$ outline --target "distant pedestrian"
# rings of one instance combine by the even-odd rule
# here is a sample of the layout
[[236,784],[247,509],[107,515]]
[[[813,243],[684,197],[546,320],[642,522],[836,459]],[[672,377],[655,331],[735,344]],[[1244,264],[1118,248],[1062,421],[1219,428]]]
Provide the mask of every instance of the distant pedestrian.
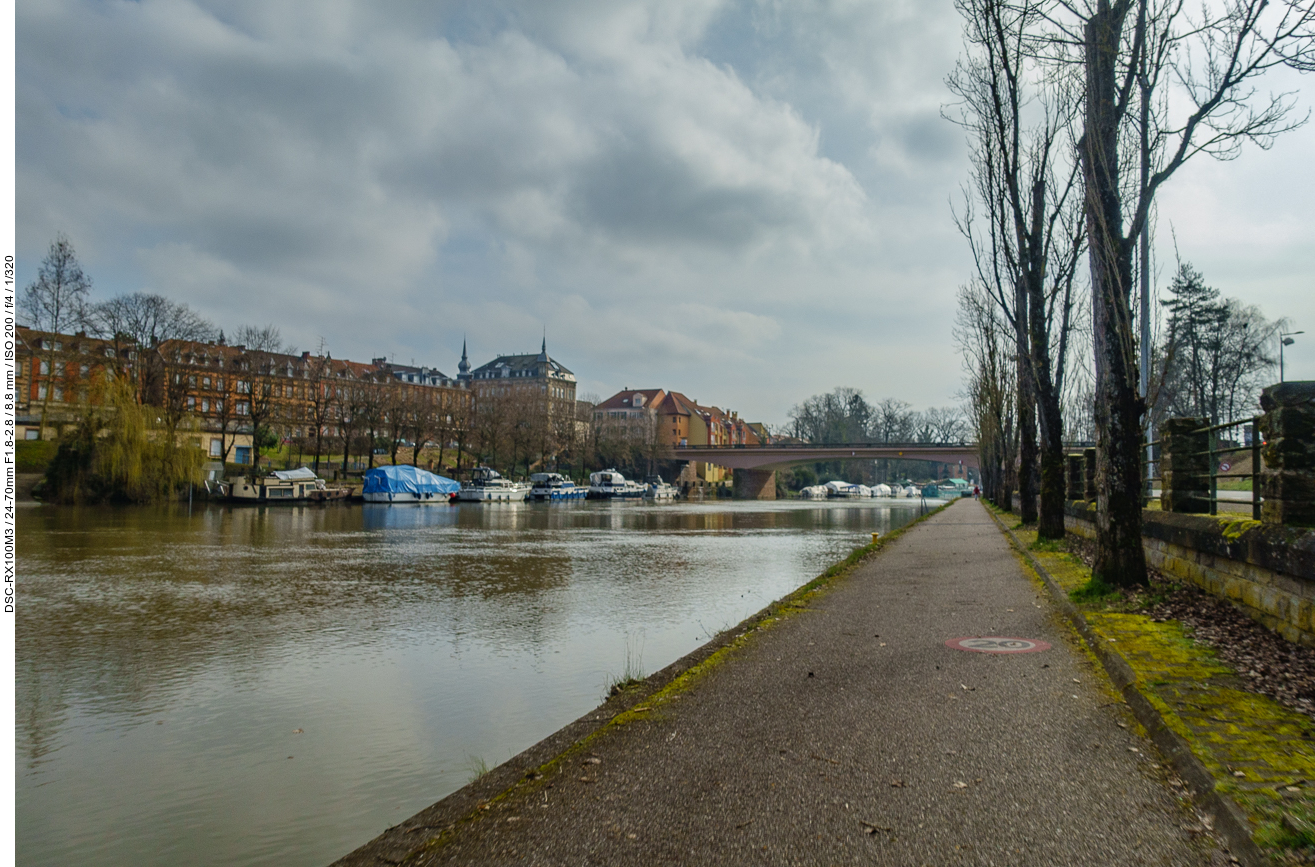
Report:
[[980,498],[980,487],[975,484],[973,491],[974,498],[975,500]]

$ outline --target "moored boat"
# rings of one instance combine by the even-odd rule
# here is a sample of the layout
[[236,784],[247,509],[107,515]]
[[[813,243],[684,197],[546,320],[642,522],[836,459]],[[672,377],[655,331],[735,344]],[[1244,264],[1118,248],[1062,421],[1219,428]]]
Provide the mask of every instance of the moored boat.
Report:
[[488,467],[477,467],[472,473],[471,480],[463,485],[456,494],[456,499],[460,501],[479,502],[519,502],[524,500],[529,492],[529,487],[504,478],[494,470]]
[[365,475],[362,495],[363,501],[378,503],[448,503],[451,495],[460,489],[460,484],[454,480],[408,465],[387,465],[370,469]]
[[660,475],[651,475],[646,477],[645,484],[644,498],[656,500],[667,500],[674,499],[676,495],[676,489],[670,484],[665,482]]
[[614,468],[590,474],[590,484],[587,495],[587,499],[630,499],[641,498],[645,492],[645,487],[635,482],[628,480]]
[[245,476],[232,476],[222,481],[207,481],[206,486],[209,493],[232,502],[241,503],[291,503],[321,502],[347,499],[351,490],[346,487],[330,487],[311,470],[305,467],[294,470],[275,471],[264,477],[252,480]]
[[584,499],[588,492],[587,488],[576,486],[573,481],[557,473],[535,473],[530,475],[531,487],[527,498],[532,500],[555,501],[564,501]]
[[834,480],[826,483],[823,487],[826,489],[828,497],[837,498],[843,498],[863,496],[860,491],[860,486],[851,484],[840,480]]

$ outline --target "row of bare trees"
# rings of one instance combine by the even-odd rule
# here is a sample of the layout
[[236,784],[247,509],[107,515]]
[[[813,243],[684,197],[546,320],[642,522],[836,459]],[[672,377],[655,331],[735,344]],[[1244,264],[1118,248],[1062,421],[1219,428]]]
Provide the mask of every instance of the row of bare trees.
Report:
[[[1067,372],[1083,301],[1076,290],[1085,279],[1090,328],[1092,422],[1097,448],[1097,533],[1093,580],[1123,586],[1146,583],[1141,539],[1142,461],[1151,355],[1149,233],[1156,193],[1186,162],[1202,154],[1230,160],[1248,141],[1267,148],[1278,135],[1301,124],[1292,93],[1262,93],[1257,79],[1279,66],[1306,72],[1315,67],[1315,3],[1310,0],[1224,0],[1197,8],[1179,0],[956,0],[965,24],[966,55],[948,82],[959,102],[946,113],[967,131],[973,152],[972,175],[957,220],[974,253],[975,277],[961,294],[959,336],[968,369],[968,388],[989,490],[1020,492],[1024,520],[1037,519],[1040,536],[1054,539],[1063,533],[1062,444],[1066,393],[1078,388]],[[1139,311],[1132,303],[1139,284]]]

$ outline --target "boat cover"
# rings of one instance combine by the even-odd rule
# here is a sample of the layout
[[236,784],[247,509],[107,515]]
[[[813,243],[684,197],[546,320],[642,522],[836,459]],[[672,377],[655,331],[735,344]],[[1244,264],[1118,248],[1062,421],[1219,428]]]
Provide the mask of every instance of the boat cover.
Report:
[[420,494],[431,493],[448,494],[460,490],[460,484],[455,481],[409,465],[388,465],[370,469],[364,476],[363,493],[403,493]]
[[282,481],[292,481],[313,480],[317,479],[316,473],[308,468],[303,467],[293,470],[275,471],[269,474]]

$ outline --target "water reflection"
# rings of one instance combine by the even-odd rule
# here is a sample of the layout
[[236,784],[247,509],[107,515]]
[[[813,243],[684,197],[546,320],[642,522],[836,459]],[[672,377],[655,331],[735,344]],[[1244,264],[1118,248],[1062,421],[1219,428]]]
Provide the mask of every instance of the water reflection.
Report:
[[21,608],[17,624],[18,845],[24,863],[171,864],[326,863],[466,781],[468,756],[502,761],[595,705],[610,675],[621,673],[627,648],[641,648],[643,669],[653,671],[815,575],[875,530],[885,531],[912,518],[917,504],[876,501],[862,504],[792,503],[465,505],[114,509],[33,508],[20,515]]

